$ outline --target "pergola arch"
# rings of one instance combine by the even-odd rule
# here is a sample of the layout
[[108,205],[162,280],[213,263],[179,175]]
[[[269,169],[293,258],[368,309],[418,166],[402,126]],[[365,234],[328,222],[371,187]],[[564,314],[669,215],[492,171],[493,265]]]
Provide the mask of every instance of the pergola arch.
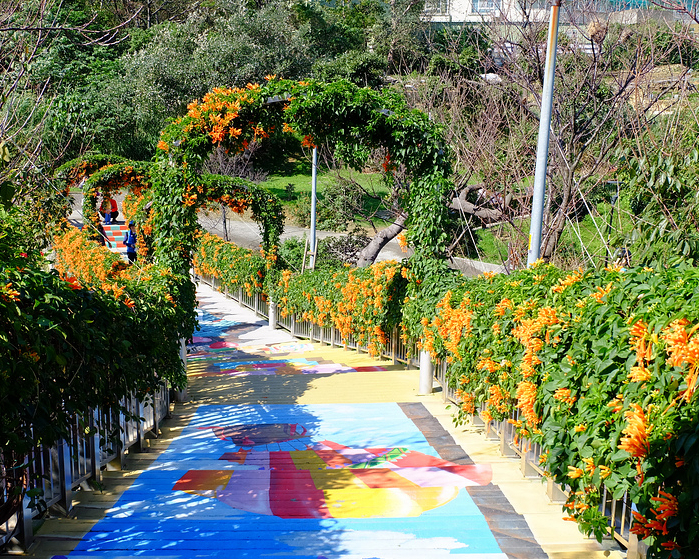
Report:
[[[306,146],[323,143],[332,146],[351,167],[361,170],[373,149],[384,148],[387,152],[386,169],[402,167],[411,180],[405,201],[410,213],[408,237],[415,249],[414,264],[418,274],[421,262],[444,259],[447,239],[444,226],[447,219],[445,196],[452,188],[450,152],[437,125],[425,113],[408,108],[402,96],[391,90],[378,91],[359,87],[345,81],[330,83],[278,80],[271,76],[265,85],[249,84],[244,88],[218,88],[188,105],[188,112],[163,130],[156,155],[157,172],[153,176],[155,258],[177,270],[189,270],[195,242],[195,210],[208,195],[206,189],[197,190],[202,183],[200,171],[212,150],[220,146],[233,153],[241,153],[252,140],[263,140],[275,134],[293,133],[302,135]],[[186,204],[171,213],[167,208],[167,200],[186,199]],[[263,248],[272,258],[277,247],[270,245]]]

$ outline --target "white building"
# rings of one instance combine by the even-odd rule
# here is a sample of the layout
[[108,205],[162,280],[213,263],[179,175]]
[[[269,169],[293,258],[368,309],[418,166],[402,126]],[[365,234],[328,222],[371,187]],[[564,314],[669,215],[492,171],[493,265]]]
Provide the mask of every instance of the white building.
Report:
[[[425,0],[424,19],[437,23],[473,23],[498,21],[516,23],[524,21],[523,8],[527,13],[527,20],[532,21],[549,21],[551,0]],[[644,19],[671,21],[686,19],[676,12],[655,9],[643,9],[648,3],[644,0],[561,0],[561,23],[572,22],[579,24],[586,24],[590,21],[607,20],[624,24],[640,23]]]
[[[474,23],[496,19],[500,19],[508,21],[520,21],[522,18],[519,0],[425,0],[425,16],[434,22]],[[543,12],[542,16],[548,11],[548,1],[537,1],[533,7],[533,13]]]

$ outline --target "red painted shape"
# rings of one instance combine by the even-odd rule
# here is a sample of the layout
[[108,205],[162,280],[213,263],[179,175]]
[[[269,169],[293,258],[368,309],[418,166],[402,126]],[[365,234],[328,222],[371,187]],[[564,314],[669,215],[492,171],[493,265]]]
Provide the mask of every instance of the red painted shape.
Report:
[[418,452],[413,451],[409,451],[400,457],[390,461],[392,463],[401,467],[435,467],[440,468],[450,463],[440,458],[435,457]]
[[309,470],[297,470],[289,467],[289,462],[292,461],[290,453],[285,451],[270,452],[270,463],[271,473],[269,497],[271,510],[273,514],[281,518],[332,518],[328,512],[323,491],[316,489]]
[[218,341],[220,342],[215,342],[209,345],[209,347],[213,349],[228,348],[236,348],[240,345],[239,344],[232,342],[222,341]]
[[206,470],[190,470],[178,480],[172,490],[179,490],[183,491],[192,490],[213,490],[219,487],[225,487],[231,477],[232,471]]
[[457,474],[484,486],[489,484],[492,480],[492,469],[490,465],[459,465],[448,463],[449,465],[440,467],[442,470]]
[[490,465],[461,465],[452,463],[439,458],[427,455],[414,451],[409,451],[404,456],[390,461],[400,467],[421,467],[425,468],[434,467],[460,476],[470,480],[480,485],[486,485],[490,483],[492,479],[492,469]]

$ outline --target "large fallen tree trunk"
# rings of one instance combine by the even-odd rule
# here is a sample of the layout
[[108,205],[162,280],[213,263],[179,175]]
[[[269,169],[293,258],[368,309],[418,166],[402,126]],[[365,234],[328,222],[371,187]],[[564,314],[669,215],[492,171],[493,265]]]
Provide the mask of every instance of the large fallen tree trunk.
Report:
[[380,252],[386,244],[400,234],[408,217],[406,213],[401,213],[394,221],[391,225],[380,231],[360,253],[357,264],[358,267],[365,267],[374,263]]

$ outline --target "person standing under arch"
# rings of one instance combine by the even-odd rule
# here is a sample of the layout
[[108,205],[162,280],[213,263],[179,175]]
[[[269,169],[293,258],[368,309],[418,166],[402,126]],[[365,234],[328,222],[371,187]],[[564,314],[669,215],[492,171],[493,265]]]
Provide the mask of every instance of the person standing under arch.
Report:
[[116,223],[117,218],[119,214],[117,202],[114,198],[110,196],[108,198],[105,194],[100,208],[100,212],[104,219],[104,224]]
[[129,261],[132,265],[137,259],[136,247],[137,237],[136,232],[135,223],[133,220],[129,222],[129,230],[124,233],[123,243],[127,248],[126,253]]

